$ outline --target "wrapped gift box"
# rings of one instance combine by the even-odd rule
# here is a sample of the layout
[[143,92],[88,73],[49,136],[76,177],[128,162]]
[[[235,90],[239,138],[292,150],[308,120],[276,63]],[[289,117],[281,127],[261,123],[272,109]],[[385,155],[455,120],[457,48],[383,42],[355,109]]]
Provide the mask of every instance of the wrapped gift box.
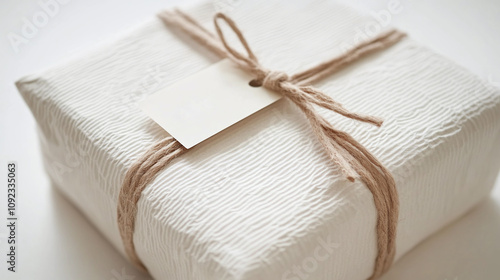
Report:
[[[137,252],[152,276],[157,279],[364,279],[371,275],[376,254],[376,213],[371,193],[361,182],[347,182],[322,149],[303,115],[289,101],[281,100],[196,146],[170,164],[144,191],[139,201],[134,240]],[[320,113],[338,128],[349,133],[375,155],[394,174],[401,204],[397,241],[397,259],[421,241],[464,213],[489,194],[500,165],[500,97],[498,90],[448,60],[408,38],[390,48],[353,65],[315,85],[351,110],[385,118],[384,126],[378,128],[347,119],[325,110]],[[217,57],[177,30],[170,28],[155,17],[127,34],[85,55],[39,74],[26,77],[17,82],[17,86],[37,120],[46,170],[56,186],[84,213],[118,250],[123,251],[116,214],[118,196],[125,172],[138,157],[168,134],[138,109],[138,102],[151,94],[199,71],[218,61]],[[292,74],[340,54],[348,47],[381,31],[384,24],[338,4],[319,1],[305,1],[292,4],[261,0],[238,3],[227,12],[237,22],[263,65]],[[212,31],[213,5],[208,3],[185,10]]]

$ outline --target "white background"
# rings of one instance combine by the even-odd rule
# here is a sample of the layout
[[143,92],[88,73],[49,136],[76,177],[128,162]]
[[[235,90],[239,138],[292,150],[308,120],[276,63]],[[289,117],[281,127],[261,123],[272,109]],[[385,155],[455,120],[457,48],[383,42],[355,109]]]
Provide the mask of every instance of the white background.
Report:
[[[0,177],[6,176],[6,162],[15,160],[19,165],[18,208],[18,273],[7,272],[5,262],[7,229],[4,223],[6,216],[6,182],[0,183],[0,279],[114,279],[118,280],[149,279],[127,263],[83,216],[56,191],[52,189],[42,167],[33,118],[14,86],[14,81],[22,76],[40,71],[64,59],[79,54],[103,41],[108,41],[162,9],[177,4],[182,1],[128,0],[66,0],[68,4],[60,5],[59,11],[24,44],[20,45],[17,53],[7,37],[11,33],[21,34],[24,17],[31,20],[36,13],[43,10],[37,0],[0,0]],[[458,0],[400,0],[404,11],[392,17],[391,23],[409,33],[411,37],[459,63],[482,78],[500,87],[500,0],[478,0],[474,1]],[[498,179],[493,195],[464,217],[425,241],[395,264],[383,280],[416,279],[462,280],[471,279],[500,279],[500,183]],[[376,12],[387,8],[388,0],[345,0],[368,12]],[[216,5],[233,4],[241,0],[218,0]]]

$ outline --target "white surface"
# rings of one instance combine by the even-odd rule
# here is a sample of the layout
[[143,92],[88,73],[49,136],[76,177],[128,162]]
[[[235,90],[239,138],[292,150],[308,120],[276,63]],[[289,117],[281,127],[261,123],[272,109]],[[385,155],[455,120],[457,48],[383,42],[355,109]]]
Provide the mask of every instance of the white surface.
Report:
[[[74,2],[70,3],[40,31],[36,37],[16,55],[5,39],[2,42],[3,62],[8,62],[7,67],[2,68],[1,139],[1,161],[16,160],[21,168],[19,174],[21,181],[20,224],[19,275],[7,279],[65,279],[119,279],[115,274],[120,274],[124,267],[128,273],[138,275],[114,250],[73,208],[50,189],[40,163],[33,120],[14,87],[12,82],[24,74],[36,72],[67,56],[69,51],[79,47],[83,49],[115,32],[132,25],[130,18],[139,20],[148,16],[163,7],[165,3],[139,1],[122,9],[115,8],[118,2]],[[393,23],[409,32],[412,37],[453,59],[494,84],[500,79],[499,58],[495,51],[500,47],[497,35],[499,4],[492,1],[461,2],[451,1],[421,1],[412,3],[403,1],[404,11],[393,19]],[[399,279],[404,275],[405,279],[495,279],[500,273],[500,269],[494,261],[500,258],[500,242],[494,237],[500,235],[499,191],[497,186],[492,199],[478,208],[464,219],[446,229],[434,238],[426,241],[416,250],[401,260],[388,275],[386,279]],[[32,15],[39,7],[32,2],[20,3],[12,1],[2,4],[11,6],[2,9],[2,34],[19,29],[21,16]],[[385,1],[377,1],[379,6],[371,6],[376,10],[386,7]],[[0,270],[2,277],[6,270]],[[117,19],[111,21],[110,16]]]

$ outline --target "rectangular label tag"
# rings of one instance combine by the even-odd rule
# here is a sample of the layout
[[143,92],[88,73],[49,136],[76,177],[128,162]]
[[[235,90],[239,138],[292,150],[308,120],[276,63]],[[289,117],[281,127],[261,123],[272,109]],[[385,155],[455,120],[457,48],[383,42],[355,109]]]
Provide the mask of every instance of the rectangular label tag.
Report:
[[239,68],[229,59],[225,59],[152,95],[147,97],[139,105],[142,110],[186,148],[190,148],[280,99],[279,94],[261,87],[253,87],[248,84],[254,77]]

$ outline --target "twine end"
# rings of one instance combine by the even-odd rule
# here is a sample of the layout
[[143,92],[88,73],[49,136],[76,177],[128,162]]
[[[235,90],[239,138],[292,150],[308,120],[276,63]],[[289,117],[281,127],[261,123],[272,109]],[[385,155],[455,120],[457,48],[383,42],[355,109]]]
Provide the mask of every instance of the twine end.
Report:
[[373,123],[375,126],[380,127],[381,127],[384,121],[383,119],[378,118],[374,118]]

